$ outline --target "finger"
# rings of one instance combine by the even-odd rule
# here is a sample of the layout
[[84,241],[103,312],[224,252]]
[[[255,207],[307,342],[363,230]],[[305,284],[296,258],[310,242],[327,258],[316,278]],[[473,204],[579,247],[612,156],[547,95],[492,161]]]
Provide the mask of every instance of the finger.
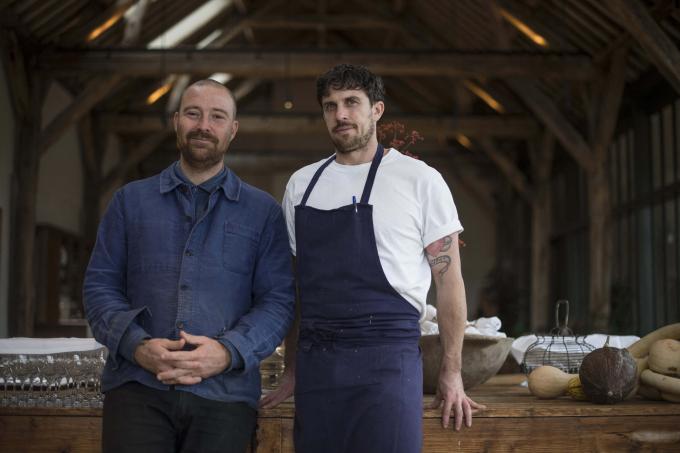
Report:
[[198,361],[199,355],[200,353],[196,350],[191,351],[169,351],[165,352],[161,355],[161,359],[165,361],[174,362],[172,363],[181,362],[185,362]]
[[487,410],[485,409],[487,408],[484,404],[478,403],[469,398],[468,397],[468,401],[471,407],[471,408],[476,409],[479,411]]
[[166,371],[161,372],[156,375],[157,379],[161,381],[165,381],[175,379],[183,376],[190,375],[194,372],[190,370],[175,368],[173,368]]
[[186,342],[185,340],[180,338],[181,339],[175,340],[164,339],[161,343],[160,341],[160,345],[166,349],[171,350],[181,350],[184,346]]
[[453,402],[449,399],[447,398],[443,400],[442,415],[442,425],[444,428],[448,428],[449,424],[450,416]]
[[165,385],[192,385],[200,383],[203,380],[199,377],[189,376],[183,376],[181,377],[175,378],[162,381]]
[[470,406],[469,401],[465,399],[462,404],[464,420],[467,427],[470,427],[472,424],[472,410]]
[[204,336],[197,336],[189,334],[184,331],[180,331],[180,337],[190,344],[198,345],[206,343],[206,341],[210,339]]
[[457,400],[454,406],[454,418],[455,422],[454,423],[456,432],[457,431],[459,431],[462,425],[463,417],[463,409],[460,400]]

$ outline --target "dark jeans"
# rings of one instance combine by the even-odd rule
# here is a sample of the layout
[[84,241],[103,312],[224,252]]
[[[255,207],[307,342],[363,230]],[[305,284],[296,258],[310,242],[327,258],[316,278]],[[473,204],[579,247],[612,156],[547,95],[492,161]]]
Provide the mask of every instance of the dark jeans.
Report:
[[188,392],[176,390],[164,391],[149,388],[136,382],[130,382],[106,393],[104,402],[102,447],[104,453],[147,453],[197,452],[244,453],[254,433],[257,415],[256,410],[244,403],[227,403],[205,399]]

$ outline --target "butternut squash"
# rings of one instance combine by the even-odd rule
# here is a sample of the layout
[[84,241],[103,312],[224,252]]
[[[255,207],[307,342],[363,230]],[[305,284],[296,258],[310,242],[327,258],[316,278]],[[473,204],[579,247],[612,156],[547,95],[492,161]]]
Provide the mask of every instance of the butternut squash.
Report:
[[655,372],[666,375],[680,377],[680,341],[669,339],[662,339],[653,343],[649,352],[649,368]]
[[642,383],[653,387],[662,393],[671,394],[680,397],[680,378],[663,375],[648,369],[642,372],[641,377]]
[[680,403],[680,395],[673,394],[669,393],[661,392],[661,398],[667,401],[676,403]]
[[674,324],[666,325],[648,334],[627,348],[631,355],[635,358],[641,358],[647,356],[652,345],[655,341],[663,339],[676,339],[680,340],[680,323],[676,323]]
[[579,376],[576,374],[568,374],[555,367],[545,365],[537,368],[532,371],[528,378],[528,386],[531,393],[539,398],[546,399],[558,398],[566,393],[571,379]]

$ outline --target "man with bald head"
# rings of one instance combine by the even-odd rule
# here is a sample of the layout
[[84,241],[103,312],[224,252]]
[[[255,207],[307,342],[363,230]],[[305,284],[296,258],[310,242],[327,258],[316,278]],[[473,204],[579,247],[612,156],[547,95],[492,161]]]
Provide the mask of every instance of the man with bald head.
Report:
[[96,339],[110,350],[101,383],[105,393],[102,443],[104,452],[244,452],[254,432],[260,388],[259,363],[280,344],[293,318],[294,289],[287,246],[287,233],[280,206],[269,195],[243,182],[224,164],[223,158],[238,129],[235,100],[229,89],[212,80],[201,80],[186,88],[174,120],[180,159],[156,176],[128,184],[116,192],[100,224],[97,240],[84,280],[84,301],[87,317]]

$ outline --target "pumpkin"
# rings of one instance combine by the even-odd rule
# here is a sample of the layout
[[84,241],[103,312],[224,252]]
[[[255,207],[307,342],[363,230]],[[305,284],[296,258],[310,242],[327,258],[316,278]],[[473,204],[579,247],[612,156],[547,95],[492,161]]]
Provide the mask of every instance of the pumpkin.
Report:
[[579,370],[579,376],[584,392],[590,401],[601,404],[613,404],[623,400],[633,392],[637,382],[637,367],[636,362],[627,350],[608,346],[608,340],[604,347],[594,350],[584,357]]
[[564,395],[567,391],[570,379],[578,376],[573,374],[568,374],[555,367],[546,365],[535,368],[529,375],[528,380],[528,386],[531,393],[539,398],[546,399],[556,398]]
[[662,339],[653,343],[649,351],[649,355],[648,364],[650,369],[658,373],[666,375],[680,377],[680,341],[669,339]]

